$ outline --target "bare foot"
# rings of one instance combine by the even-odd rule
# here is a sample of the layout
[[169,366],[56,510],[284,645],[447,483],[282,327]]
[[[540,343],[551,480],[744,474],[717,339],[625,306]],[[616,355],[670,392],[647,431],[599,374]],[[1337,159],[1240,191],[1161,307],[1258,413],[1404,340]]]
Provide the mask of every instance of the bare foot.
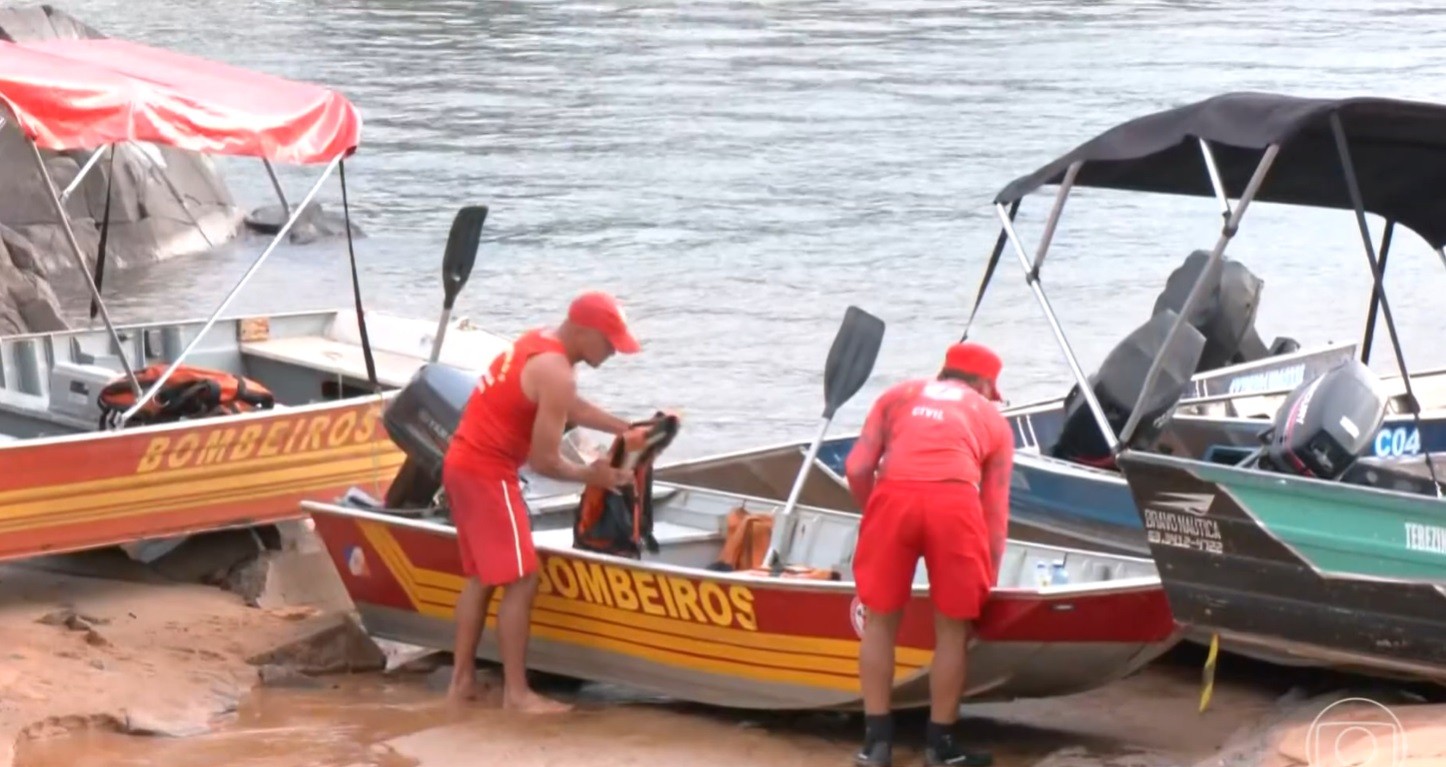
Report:
[[527,690],[517,695],[504,695],[503,707],[507,709],[532,714],[548,714],[563,713],[573,710],[571,705],[544,697],[530,690]]
[[475,702],[479,699],[479,690],[475,680],[475,675],[468,675],[464,676],[454,675],[447,691],[447,698],[449,702],[457,704]]

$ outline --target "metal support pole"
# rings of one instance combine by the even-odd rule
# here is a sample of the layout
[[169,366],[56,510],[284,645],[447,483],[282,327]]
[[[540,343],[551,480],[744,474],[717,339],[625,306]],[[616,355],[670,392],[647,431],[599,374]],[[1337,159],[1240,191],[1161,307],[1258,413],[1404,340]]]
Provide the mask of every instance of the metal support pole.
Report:
[[[1373,278],[1373,295],[1379,294],[1381,311],[1384,317],[1413,420],[1418,431],[1421,429],[1419,400],[1415,397],[1403,351],[1384,287],[1383,270],[1375,255],[1366,218],[1362,192],[1353,165],[1344,128],[1338,112],[1332,112],[1330,118],[1332,130],[1348,192],[1353,206],[1359,231]],[[1423,456],[1439,498],[1441,491],[1430,452],[1425,450]]]
[[217,245],[210,240],[201,223],[187,205],[184,197],[176,187],[164,170],[158,165],[157,161],[149,152],[138,152],[144,159],[147,164],[148,174],[161,180],[210,249],[214,250]]
[[203,338],[239,292],[249,281],[263,263],[286,236],[297,220],[299,213],[320,190],[342,159],[339,155],[329,162],[321,176],[307,193],[297,214],[290,216],[267,247],[257,258],[208,319],[201,329],[144,395],[139,398],[134,405],[123,413],[118,421],[121,426],[125,423],[154,396],[184,359]]
[[1065,175],[1060,185],[1044,227],[1041,238],[1036,250],[1033,266],[1030,272],[1036,279],[1049,249],[1065,204],[1082,167],[1083,162],[1075,162],[1068,167]]
[[[261,158],[274,189],[283,207],[283,214],[290,218],[291,211],[287,199],[279,182],[278,176],[275,172],[274,168],[267,158]],[[303,203],[303,209],[306,203]]]
[[[1359,360],[1364,364],[1368,364],[1380,304],[1381,287],[1373,285],[1362,341],[1359,346]],[[1389,220],[1385,228],[1380,249],[1379,264],[1383,279],[1387,265],[1395,224],[1395,220]]]
[[1221,176],[1211,148],[1206,140],[1202,138],[1197,140],[1201,149],[1207,172],[1217,199],[1221,206],[1223,218],[1228,221],[1232,213],[1227,192],[1224,187],[1223,180]]
[[[66,202],[83,181],[89,173],[98,163],[106,148],[103,147],[95,150],[87,161],[79,170],[76,176],[59,195],[61,201]],[[111,151],[114,152],[114,145],[111,145]]]
[[[1206,283],[1221,261],[1225,247],[1235,234],[1242,218],[1263,182],[1279,152],[1279,144],[1272,144],[1267,147],[1237,205],[1228,218],[1201,274],[1197,279],[1161,346],[1162,351],[1169,348],[1195,306],[1204,297]],[[1156,354],[1152,361],[1139,395],[1119,436],[1119,444],[1128,444],[1143,415],[1141,407],[1153,388],[1159,376],[1164,354]]]
[[[1047,251],[1047,244],[1038,250],[1035,261],[1031,262],[1006,210],[1002,204],[996,203],[996,212],[1026,276],[1026,281],[1040,306],[1083,396],[1104,436],[1113,449],[1117,442],[1102,408],[1065,335],[1039,280],[1038,267]],[[1082,163],[1074,163],[1067,171],[1058,191],[1046,228],[1047,233],[1053,231]]]
[[[30,145],[47,192],[46,197],[51,202],[53,211],[58,216],[70,251],[99,310],[104,323],[115,345],[117,354],[134,393],[138,395],[141,391],[141,386],[128,358],[124,347],[103,300],[98,287],[95,283],[89,266],[77,240],[71,223],[39,147],[32,141]],[[95,154],[97,158],[103,152],[98,150]]]

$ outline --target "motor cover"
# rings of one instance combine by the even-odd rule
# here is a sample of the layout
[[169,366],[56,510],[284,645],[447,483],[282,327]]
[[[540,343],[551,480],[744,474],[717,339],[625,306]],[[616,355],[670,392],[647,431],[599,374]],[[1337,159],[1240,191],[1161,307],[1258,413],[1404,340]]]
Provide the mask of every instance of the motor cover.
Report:
[[1333,480],[1342,476],[1358,458],[1366,454],[1385,420],[1388,397],[1382,390],[1379,379],[1362,361],[1352,358],[1342,361],[1322,374],[1296,388],[1282,404],[1271,430],[1266,433],[1266,446],[1261,462],[1263,466],[1280,472]]
[[[1198,302],[1188,319],[1207,339],[1196,373],[1262,358],[1265,350],[1263,343],[1246,343],[1247,335],[1253,334],[1255,319],[1264,283],[1242,263],[1222,258],[1211,284],[1206,287],[1206,295]],[[1153,310],[1156,314],[1166,309],[1179,313],[1209,259],[1209,251],[1195,250],[1167,278],[1166,285],[1157,298]]]
[[477,374],[440,363],[430,363],[421,367],[395,396],[383,415],[384,427],[395,444],[408,456],[410,469],[435,484],[440,484],[444,457],[452,436],[459,424],[462,412],[477,382]]
[[[1178,315],[1168,307],[1156,314],[1130,334],[1108,354],[1098,372],[1088,378],[1113,430],[1117,435],[1128,420],[1143,387],[1152,361],[1158,354],[1164,357],[1152,393],[1142,404],[1144,412],[1132,443],[1138,445],[1149,443],[1158,436],[1161,418],[1174,408],[1195,371],[1206,342],[1204,336],[1188,323],[1183,324],[1169,349],[1164,348],[1165,339]],[[1087,462],[1102,460],[1109,455],[1108,444],[1077,385],[1066,395],[1064,426],[1052,452],[1056,457]]]

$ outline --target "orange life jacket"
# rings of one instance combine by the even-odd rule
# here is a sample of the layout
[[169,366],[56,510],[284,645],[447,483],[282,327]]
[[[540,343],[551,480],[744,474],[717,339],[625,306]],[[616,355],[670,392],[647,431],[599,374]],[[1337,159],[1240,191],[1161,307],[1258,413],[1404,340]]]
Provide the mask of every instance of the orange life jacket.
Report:
[[658,412],[652,419],[632,424],[629,430],[615,438],[610,450],[610,464],[615,468],[632,468],[634,480],[632,484],[613,489],[589,486],[584,489],[575,517],[574,532],[574,548],[640,559],[643,548],[654,554],[660,549],[652,533],[652,481],[654,461],[676,436],[680,426],[678,417]]
[[[718,559],[706,569],[725,572],[743,572],[753,575],[764,576],[771,575],[771,570],[763,566],[763,561],[771,541],[774,519],[772,515],[748,512],[743,505],[731,510],[727,518],[727,531],[725,543]],[[784,567],[780,577],[818,580],[840,580],[840,575],[832,570],[798,565]]]
[[[273,394],[260,383],[222,371],[182,365],[176,368],[159,391],[132,417],[129,423],[139,425],[163,423],[222,414],[232,414],[273,408],[275,401]],[[137,401],[138,396],[132,389],[128,378],[122,375],[102,389],[96,400],[101,410],[100,427],[115,425],[120,415]],[[158,363],[137,371],[136,375],[143,392],[149,389],[165,371],[167,364]]]

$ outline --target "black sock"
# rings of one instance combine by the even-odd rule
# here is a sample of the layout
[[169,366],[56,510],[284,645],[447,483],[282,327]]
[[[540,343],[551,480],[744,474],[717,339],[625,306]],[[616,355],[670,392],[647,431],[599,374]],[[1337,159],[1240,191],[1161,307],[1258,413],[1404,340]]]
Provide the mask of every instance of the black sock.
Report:
[[926,734],[926,743],[929,748],[939,748],[951,735],[952,724],[943,724],[937,723],[931,720],[927,725]]
[[865,740],[870,743],[882,741],[887,742],[892,742],[894,734],[893,727],[893,722],[891,714],[869,715],[864,716],[865,726]]

